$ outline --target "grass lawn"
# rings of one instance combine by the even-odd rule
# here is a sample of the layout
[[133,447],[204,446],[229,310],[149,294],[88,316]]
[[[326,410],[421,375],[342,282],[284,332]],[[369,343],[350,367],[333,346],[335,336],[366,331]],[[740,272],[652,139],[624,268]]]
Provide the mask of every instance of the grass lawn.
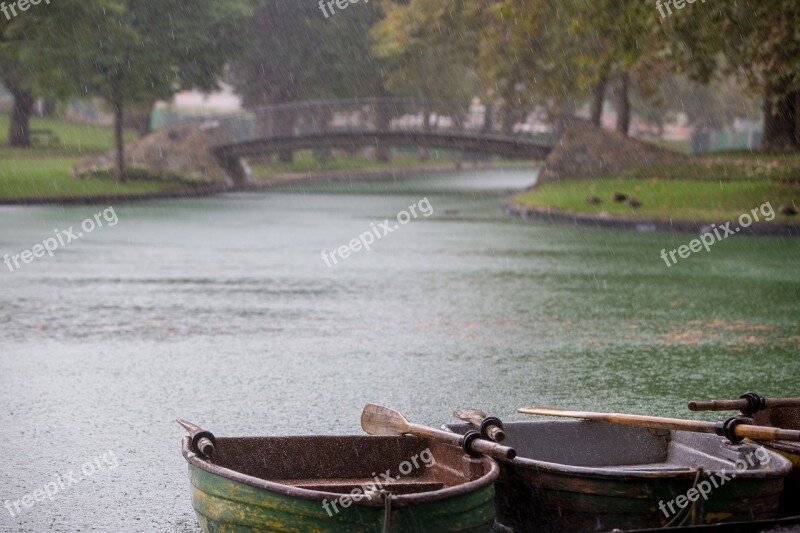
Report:
[[[661,219],[706,220],[732,220],[769,201],[775,210],[782,204],[787,203],[800,207],[800,156],[775,156],[738,152],[691,159],[686,163],[665,164],[632,170],[617,176],[543,184],[535,189],[517,196],[516,200],[523,204],[546,207],[578,213],[596,214],[605,213],[618,216],[631,216]],[[625,204],[612,202],[612,196],[619,191],[642,202],[641,208],[633,209]],[[586,203],[587,196],[598,196],[603,201],[598,206]],[[800,217],[777,216],[775,220],[800,221]]]
[[[175,183],[152,182],[132,182],[120,184],[109,178],[88,178],[76,179],[71,176],[70,170],[73,165],[93,155],[110,150],[113,146],[113,133],[110,127],[71,123],[56,119],[32,119],[31,130],[51,130],[58,138],[59,142],[50,144],[37,137],[31,148],[11,148],[7,146],[7,136],[9,123],[7,114],[0,114],[0,199],[33,198],[67,198],[103,195],[123,195],[157,192],[169,192],[178,189]],[[126,140],[135,139],[135,132],[126,131]]]

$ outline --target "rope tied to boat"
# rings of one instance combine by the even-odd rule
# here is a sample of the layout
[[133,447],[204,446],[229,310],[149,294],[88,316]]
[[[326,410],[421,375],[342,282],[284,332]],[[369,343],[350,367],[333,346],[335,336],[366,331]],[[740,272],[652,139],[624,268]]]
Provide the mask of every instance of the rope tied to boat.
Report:
[[391,492],[381,488],[374,487],[365,492],[365,496],[371,501],[375,498],[378,498],[383,501],[384,507],[384,524],[383,533],[391,533],[392,523],[392,500],[393,496]]
[[[694,500],[691,504],[680,511],[668,522],[662,528],[679,527],[686,525],[687,520],[692,516],[698,500]],[[700,466],[696,471],[694,480],[692,486],[689,490],[696,490],[703,472],[703,470]],[[680,518],[681,518],[680,522],[676,526],[675,522]]]
[[378,492],[384,501],[384,524],[383,533],[391,533],[392,525],[391,521],[392,511],[392,493],[383,489]]

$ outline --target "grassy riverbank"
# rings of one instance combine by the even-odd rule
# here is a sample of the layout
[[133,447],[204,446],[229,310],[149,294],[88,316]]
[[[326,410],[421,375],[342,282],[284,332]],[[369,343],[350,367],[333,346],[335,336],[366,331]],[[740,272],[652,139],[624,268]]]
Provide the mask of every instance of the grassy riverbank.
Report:
[[[800,155],[780,156],[758,155],[747,152],[721,154],[710,157],[692,158],[685,162],[659,165],[632,170],[615,176],[543,184],[533,190],[517,196],[515,201],[524,205],[544,207],[575,213],[596,214],[606,213],[613,216],[649,218],[667,220],[732,220],[769,201],[776,210],[782,204],[794,204],[800,208]],[[641,207],[634,209],[625,204],[612,201],[614,193],[622,193],[641,202]],[[789,217],[778,215],[775,220],[800,222],[800,216]],[[586,201],[589,196],[598,196],[603,203],[594,206]]]
[[[11,148],[7,146],[8,116],[0,113],[0,200],[11,201],[19,199],[70,199],[96,197],[123,197],[132,195],[177,193],[181,188],[174,183],[150,181],[132,181],[121,185],[109,177],[97,177],[76,179],[71,176],[71,169],[73,165],[93,155],[103,153],[113,148],[113,134],[110,127],[73,123],[55,119],[44,119],[34,118],[31,123],[31,130],[49,130],[55,137],[34,136],[34,146],[27,148]],[[134,132],[126,131],[126,139],[131,140],[136,137]]]

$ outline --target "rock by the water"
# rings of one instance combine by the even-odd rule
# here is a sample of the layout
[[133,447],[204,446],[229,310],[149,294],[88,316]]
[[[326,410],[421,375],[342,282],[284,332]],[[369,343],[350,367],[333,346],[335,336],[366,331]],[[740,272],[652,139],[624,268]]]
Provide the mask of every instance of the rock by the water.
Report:
[[[251,177],[245,164],[241,160],[235,169],[225,168],[212,152],[213,147],[224,142],[218,122],[212,121],[201,125],[196,124],[160,129],[142,138],[126,143],[125,157],[126,165],[131,168],[140,168],[158,172],[178,174],[198,183],[229,187],[247,185]],[[116,166],[116,154],[114,150],[75,165],[72,170],[73,176],[78,177],[92,173],[103,172],[113,173]]]
[[798,214],[796,207],[790,204],[783,204],[779,206],[778,211],[781,215],[788,216],[794,216]]
[[618,173],[628,169],[659,163],[685,160],[685,156],[638,140],[627,137],[616,131],[610,131],[596,127],[587,121],[571,117],[561,119],[561,135],[546,160],[537,184],[576,178],[583,178],[605,176]]
[[599,197],[595,196],[590,196],[586,198],[586,202],[591,205],[598,205],[602,203],[602,201]]
[[627,194],[621,193],[614,193],[613,197],[613,201],[616,202],[622,202],[626,201],[628,198]]

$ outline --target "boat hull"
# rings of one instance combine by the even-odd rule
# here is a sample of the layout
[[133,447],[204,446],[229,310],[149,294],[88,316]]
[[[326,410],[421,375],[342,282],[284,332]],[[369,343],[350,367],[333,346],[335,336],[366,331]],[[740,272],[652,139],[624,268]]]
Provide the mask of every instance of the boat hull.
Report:
[[[494,524],[494,482],[498,475],[497,465],[490,461],[469,459],[457,448],[410,437],[288,437],[260,439],[255,446],[243,446],[234,439],[217,439],[218,453],[223,456],[232,445],[239,446],[238,455],[252,449],[253,459],[268,465],[296,461],[298,473],[290,473],[292,466],[263,467],[225,456],[222,461],[238,468],[233,471],[191,454],[189,441],[184,441],[184,455],[188,458],[193,504],[202,531],[215,533],[242,532],[382,532],[388,514],[383,501],[363,499],[359,501],[349,500],[346,508],[340,503],[334,508],[330,503],[350,493],[349,488],[371,480],[370,474],[392,470],[392,479],[399,464],[427,446],[440,468],[461,470],[465,476],[476,478],[462,483],[446,482],[446,488],[403,494],[411,489],[394,479],[385,485],[386,490],[399,490],[398,495],[392,497],[389,518],[392,532],[488,532]],[[305,486],[315,485],[315,489],[302,488],[296,480],[277,483],[257,476],[265,473],[285,477],[305,478]],[[411,481],[436,488],[435,478],[426,473],[427,477]],[[352,481],[342,485],[343,478]],[[327,486],[330,491],[316,489]]]
[[[786,480],[785,489],[782,496],[779,514],[786,516],[790,516],[797,513],[800,508],[800,443],[785,441],[762,441],[758,443],[769,449],[782,455],[793,464],[793,470]],[[786,429],[800,430],[800,408],[779,408],[775,409],[767,409],[754,414],[754,423],[760,425],[778,427]]]
[[[751,445],[714,449],[722,445],[722,439],[712,436],[617,426],[600,422],[523,422],[506,424],[507,444],[518,451],[518,457],[511,461],[501,461],[501,476],[496,485],[496,509],[498,522],[517,531],[603,531],[662,527],[666,525],[698,525],[722,522],[740,522],[771,519],[775,517],[785,477],[792,467],[781,457],[771,453],[767,469],[751,469],[724,483],[713,473],[728,465],[728,475],[735,471],[734,462],[740,451],[756,449]],[[712,483],[718,484],[706,499],[699,497],[692,507],[680,508],[675,500],[703,482]],[[448,427],[457,432],[465,431],[466,426],[457,425]],[[712,457],[716,453],[728,457],[724,460]],[[699,475],[696,466],[706,466]]]

